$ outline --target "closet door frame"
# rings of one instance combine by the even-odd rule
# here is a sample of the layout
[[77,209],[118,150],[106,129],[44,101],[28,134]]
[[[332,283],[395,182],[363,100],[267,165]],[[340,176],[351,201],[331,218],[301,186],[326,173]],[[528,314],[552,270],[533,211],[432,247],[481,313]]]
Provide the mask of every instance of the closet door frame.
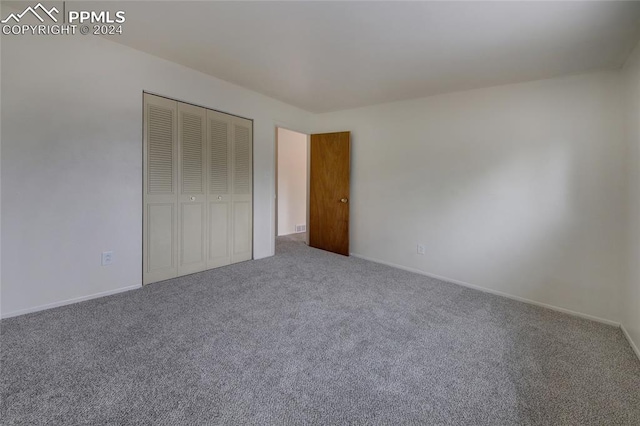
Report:
[[[177,185],[179,185],[177,168],[178,164],[181,160],[177,151],[178,126],[177,124],[179,119],[177,103],[194,106],[229,116],[232,122],[237,119],[246,120],[250,121],[250,131],[251,137],[250,142],[251,164],[251,188],[250,235],[250,254],[241,259],[233,259],[233,242],[230,248],[231,263],[235,263],[241,261],[254,259],[254,244],[255,200],[254,187],[255,189],[254,156],[254,120],[250,118],[220,110],[207,106],[185,101],[149,91],[144,90],[142,98],[143,115],[142,150],[143,197],[142,198],[143,215],[142,222],[142,248],[143,260],[142,281],[143,285],[160,281],[180,276],[178,273],[178,235],[177,228],[178,224],[177,209],[180,207],[175,194],[176,200],[175,204],[173,238],[176,243],[173,258],[175,266],[175,273],[167,274],[157,278],[154,276],[149,276],[146,271],[147,265],[147,245],[145,228],[147,220],[145,216],[147,213],[146,209],[147,203],[147,183],[145,174],[147,170],[148,152],[146,137],[147,131],[145,95],[150,95],[157,98],[161,98],[167,101],[176,103],[175,114],[175,123],[174,130],[176,141],[176,148],[174,151],[174,165],[176,172],[174,178],[174,192],[178,191]],[[205,138],[205,155],[209,156],[208,135],[209,130],[208,123],[205,127],[207,134]],[[229,229],[230,236],[229,239],[232,240],[234,231],[232,223]],[[205,173],[207,188],[209,184],[209,170]],[[211,264],[207,261],[207,269],[211,269],[219,266],[210,266]],[[233,167],[232,161],[229,166]],[[207,260],[209,256],[207,249]],[[209,214],[209,209],[207,209],[207,214]],[[207,216],[207,226],[209,219]],[[233,211],[229,213],[232,215]]]

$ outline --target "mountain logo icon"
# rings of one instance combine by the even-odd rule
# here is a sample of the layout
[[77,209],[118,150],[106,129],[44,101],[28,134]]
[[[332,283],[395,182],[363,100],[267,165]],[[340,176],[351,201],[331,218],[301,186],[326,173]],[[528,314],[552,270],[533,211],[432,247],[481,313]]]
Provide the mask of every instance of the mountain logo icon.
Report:
[[[49,10],[39,3],[34,7],[28,6],[23,12],[18,14],[12,13],[5,19],[0,21],[3,25],[7,23],[11,20],[15,20],[15,23],[19,23],[22,18],[29,13],[35,16],[39,21],[43,23],[45,19],[40,15],[48,16],[53,22],[57,22],[57,18],[53,14],[59,13],[59,10],[57,8],[53,7]],[[38,11],[41,13],[39,15]]]

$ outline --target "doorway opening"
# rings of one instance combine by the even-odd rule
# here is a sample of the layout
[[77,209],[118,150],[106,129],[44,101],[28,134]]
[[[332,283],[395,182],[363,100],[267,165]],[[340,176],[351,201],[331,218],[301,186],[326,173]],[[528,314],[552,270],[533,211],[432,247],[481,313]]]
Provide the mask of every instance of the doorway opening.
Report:
[[276,127],[276,237],[289,235],[297,237],[307,242],[308,207],[308,199],[309,189],[308,184],[309,156],[308,143],[309,135],[280,127]]
[[350,171],[351,133],[347,131],[309,135],[283,128],[276,127],[275,162],[276,199],[275,206],[275,238],[292,238],[304,242],[311,247],[343,255],[349,256],[350,190]]

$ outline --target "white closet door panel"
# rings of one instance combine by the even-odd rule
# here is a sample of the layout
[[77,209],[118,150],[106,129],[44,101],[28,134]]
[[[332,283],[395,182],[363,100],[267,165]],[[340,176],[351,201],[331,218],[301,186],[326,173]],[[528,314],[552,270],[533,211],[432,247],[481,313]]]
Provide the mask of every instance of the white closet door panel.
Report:
[[147,182],[148,194],[157,195],[174,193],[175,176],[175,109],[170,106],[156,105],[150,102],[147,106],[148,128],[147,126],[148,155]]
[[249,121],[235,118],[233,126],[233,165],[234,169],[233,178],[233,193],[236,195],[250,195],[252,192],[252,168],[251,145],[251,122],[246,122]]
[[203,265],[206,261],[205,255],[206,235],[206,215],[204,203],[181,203],[181,216],[180,241],[181,245],[180,270],[181,273],[191,273],[199,270],[203,270]]
[[205,149],[204,136],[205,132],[204,125],[204,114],[198,114],[184,111],[185,107],[179,104],[179,108],[181,123],[180,130],[181,146],[181,190],[182,194],[204,194],[205,182]]
[[151,276],[162,279],[166,279],[175,276],[175,269],[176,265],[175,258],[175,219],[176,215],[175,208],[175,203],[148,203],[147,208],[147,227],[146,231],[148,252],[147,255],[147,267],[146,272]]
[[232,259],[233,263],[249,260],[252,258],[252,248],[251,203],[250,201],[234,201],[233,206],[233,233],[232,237],[233,245],[233,250]]
[[226,114],[208,110],[207,114],[208,156],[209,161],[208,168],[209,178],[208,176],[209,190],[208,198],[209,204],[209,252],[208,267],[212,268],[227,265],[231,262],[231,195],[232,169],[231,165],[232,153],[232,117]]
[[178,125],[179,155],[180,161],[178,174],[180,183],[178,201],[180,207],[178,217],[180,238],[179,239],[179,259],[178,274],[182,275],[207,270],[207,243],[206,156],[206,109],[178,102]]
[[144,94],[143,140],[143,160],[144,164],[143,187],[143,284],[164,280],[177,276],[177,171],[178,167],[177,156],[177,102],[160,97]]
[[231,121],[229,116],[224,114],[208,111],[207,117],[208,121],[209,152],[210,154],[209,171],[210,193],[213,195],[222,195],[230,193],[231,171],[230,163],[231,159],[230,147],[231,139]]
[[212,268],[229,264],[231,259],[230,250],[230,226],[231,222],[230,211],[230,203],[224,202],[211,202],[209,205],[209,226],[210,232],[209,245],[209,257],[208,266]]
[[252,236],[253,232],[252,221],[252,214],[253,208],[252,197],[252,121],[235,117],[232,120],[232,167],[233,171],[232,192],[232,232],[231,236],[232,254],[231,262],[235,263],[252,259]]

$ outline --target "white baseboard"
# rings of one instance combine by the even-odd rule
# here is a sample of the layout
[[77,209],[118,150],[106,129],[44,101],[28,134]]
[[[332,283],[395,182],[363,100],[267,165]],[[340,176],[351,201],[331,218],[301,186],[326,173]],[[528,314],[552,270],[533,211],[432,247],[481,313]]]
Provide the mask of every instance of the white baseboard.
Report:
[[602,323],[613,326],[619,327],[622,325],[618,322],[578,312],[529,299],[480,286],[449,278],[426,272],[418,269],[405,266],[372,258],[355,253],[351,253],[352,256],[365,260],[404,270],[454,284],[507,298],[526,303],[542,307],[556,311]]
[[639,360],[640,360],[640,349],[632,339],[630,335],[624,326],[624,324],[621,324],[620,328],[625,336],[629,343]]
[[93,299],[107,296],[123,292],[141,288],[141,285],[134,285],[113,290],[97,293],[91,295],[74,298],[61,301],[38,306],[10,312],[5,314],[4,312],[1,317],[3,319],[40,311],[54,308]]

